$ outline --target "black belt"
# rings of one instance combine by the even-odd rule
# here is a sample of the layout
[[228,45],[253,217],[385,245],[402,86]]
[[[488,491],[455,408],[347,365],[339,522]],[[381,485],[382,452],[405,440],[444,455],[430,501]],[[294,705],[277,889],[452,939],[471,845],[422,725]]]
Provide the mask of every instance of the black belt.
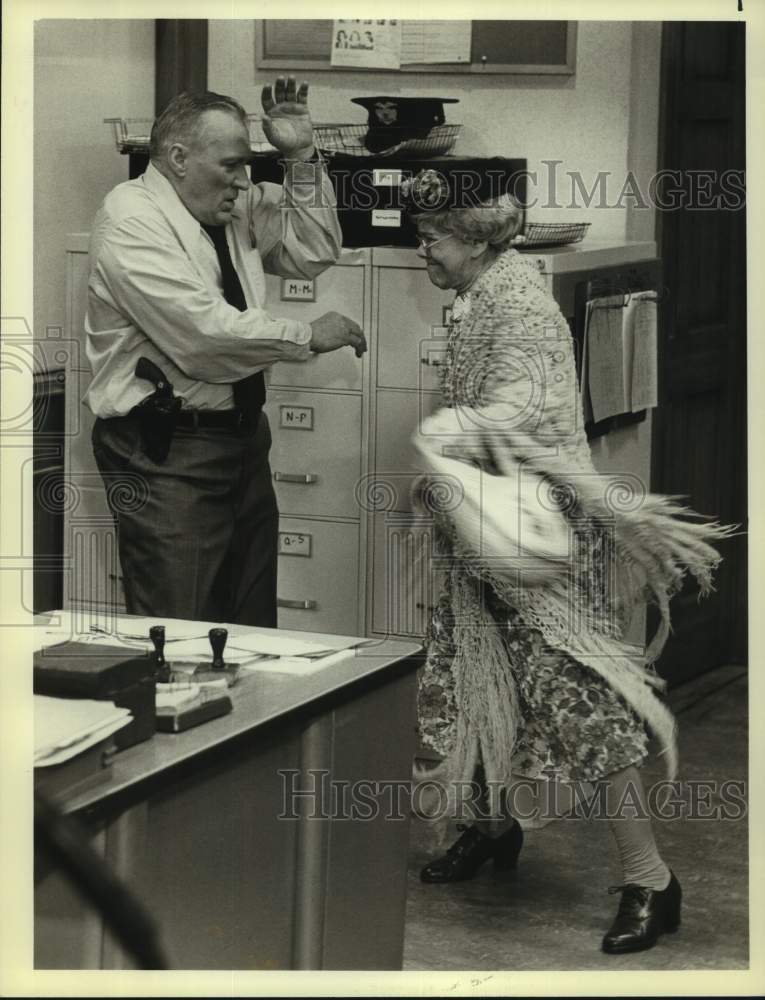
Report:
[[[182,409],[175,415],[175,426],[189,428],[212,428],[233,430],[256,426],[260,415],[260,410],[256,415],[251,426],[240,409],[214,410],[204,410]],[[138,406],[126,416],[132,417],[137,415]]]
[[176,427],[239,429],[245,426],[245,416],[239,409],[221,410],[187,410],[181,409],[176,417]]

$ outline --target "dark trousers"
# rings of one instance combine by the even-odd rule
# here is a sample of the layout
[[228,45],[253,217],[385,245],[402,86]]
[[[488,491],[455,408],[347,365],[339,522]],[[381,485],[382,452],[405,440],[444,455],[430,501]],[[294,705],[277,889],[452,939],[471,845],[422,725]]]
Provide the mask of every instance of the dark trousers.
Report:
[[142,451],[138,421],[132,416],[96,421],[92,437],[94,454],[105,485],[110,509],[115,519],[128,613],[270,627],[276,627],[276,585],[278,513],[268,460],[271,437],[266,415],[262,414],[255,432],[213,428],[177,428],[166,460],[158,465]]

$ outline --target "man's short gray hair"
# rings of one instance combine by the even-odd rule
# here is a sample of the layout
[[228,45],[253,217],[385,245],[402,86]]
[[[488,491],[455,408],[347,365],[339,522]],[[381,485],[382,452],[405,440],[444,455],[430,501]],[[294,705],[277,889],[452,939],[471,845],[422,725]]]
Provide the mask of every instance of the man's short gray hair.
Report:
[[160,159],[174,142],[181,142],[187,145],[191,144],[198,136],[201,116],[206,112],[212,110],[222,110],[236,117],[246,126],[247,122],[247,112],[234,98],[208,91],[195,93],[183,93],[173,98],[154,122],[150,139],[150,159]]

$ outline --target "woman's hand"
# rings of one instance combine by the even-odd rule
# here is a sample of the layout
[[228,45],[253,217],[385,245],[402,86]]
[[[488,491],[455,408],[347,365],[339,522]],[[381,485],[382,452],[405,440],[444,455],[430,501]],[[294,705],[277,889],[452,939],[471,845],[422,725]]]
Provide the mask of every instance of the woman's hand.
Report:
[[295,78],[291,76],[286,79],[282,77],[278,77],[273,88],[269,85],[263,87],[261,98],[264,115],[262,122],[263,131],[269,142],[288,158],[307,159],[313,154],[313,129],[307,104],[308,84],[304,82],[297,87]]

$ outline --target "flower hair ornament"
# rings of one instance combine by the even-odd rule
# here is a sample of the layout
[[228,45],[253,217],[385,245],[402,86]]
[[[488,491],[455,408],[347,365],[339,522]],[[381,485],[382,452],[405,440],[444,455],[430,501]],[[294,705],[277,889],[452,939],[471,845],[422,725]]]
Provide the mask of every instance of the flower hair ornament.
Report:
[[414,177],[404,179],[401,185],[401,193],[410,212],[417,212],[436,211],[447,207],[450,194],[449,184],[444,176],[436,170],[429,168],[421,171]]
[[412,177],[403,180],[400,187],[403,205],[410,214],[489,207],[499,202],[507,195],[511,195],[512,177],[501,177],[501,171],[480,169],[472,163],[461,167],[445,166],[443,171],[431,168],[425,168]]

